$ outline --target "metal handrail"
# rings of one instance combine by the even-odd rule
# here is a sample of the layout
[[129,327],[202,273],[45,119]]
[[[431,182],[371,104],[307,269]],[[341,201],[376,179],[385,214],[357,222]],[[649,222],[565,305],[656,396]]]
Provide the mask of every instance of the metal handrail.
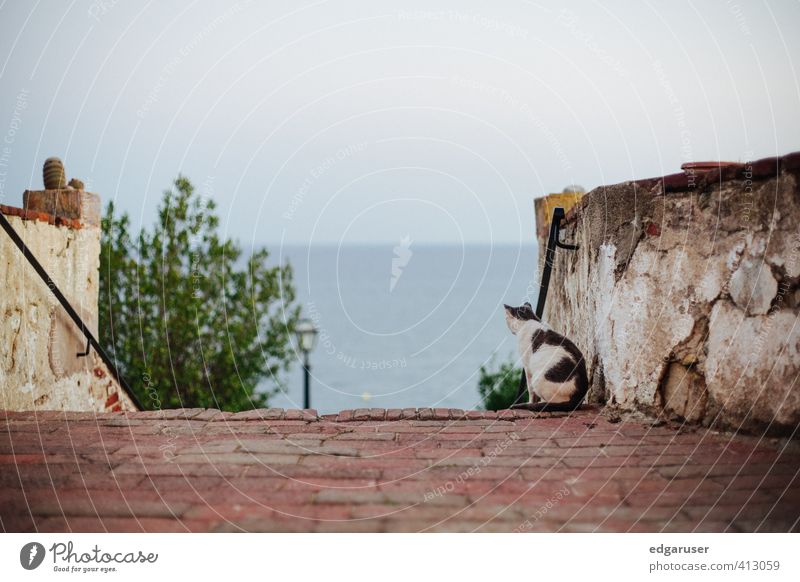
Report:
[[47,286],[87,340],[87,347],[85,351],[77,353],[76,358],[88,355],[90,348],[94,348],[116,381],[138,409],[142,410],[141,404],[108,355],[53,280],[33,255],[30,250],[6,218],[2,211],[0,211],[0,225],[5,231],[42,280]]
[[[561,223],[565,216],[565,210],[561,207],[555,207],[553,212],[545,254],[545,259],[540,283],[540,287],[537,304],[535,312],[537,318],[541,319],[543,314],[549,288],[550,278],[554,260],[556,248],[561,248],[567,250],[577,250],[578,246],[561,242],[559,238]],[[518,403],[525,402],[525,398],[527,394],[527,383],[525,371],[522,370],[517,396],[514,403]]]

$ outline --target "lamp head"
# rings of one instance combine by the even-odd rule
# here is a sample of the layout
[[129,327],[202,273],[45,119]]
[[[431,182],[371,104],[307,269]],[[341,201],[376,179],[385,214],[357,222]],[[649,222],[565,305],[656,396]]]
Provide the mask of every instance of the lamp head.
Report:
[[315,346],[318,333],[317,329],[314,325],[313,321],[307,318],[303,318],[297,324],[295,330],[298,344],[301,351],[307,353],[313,350]]

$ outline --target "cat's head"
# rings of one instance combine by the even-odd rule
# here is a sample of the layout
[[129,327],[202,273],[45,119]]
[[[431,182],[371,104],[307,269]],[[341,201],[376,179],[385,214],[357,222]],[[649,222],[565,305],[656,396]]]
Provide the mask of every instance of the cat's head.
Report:
[[526,321],[533,320],[539,322],[540,320],[536,315],[530,303],[526,302],[521,307],[512,307],[508,305],[504,305],[505,316],[507,324],[512,333],[516,334],[520,328]]

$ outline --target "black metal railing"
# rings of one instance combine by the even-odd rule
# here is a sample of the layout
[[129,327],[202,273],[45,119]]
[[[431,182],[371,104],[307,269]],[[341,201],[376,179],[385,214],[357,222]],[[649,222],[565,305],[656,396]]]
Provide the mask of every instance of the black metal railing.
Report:
[[[555,256],[556,248],[561,248],[567,250],[577,250],[578,246],[561,242],[559,236],[561,227],[561,223],[565,216],[565,210],[561,207],[555,207],[553,212],[545,254],[545,258],[541,277],[540,286],[537,304],[535,311],[537,318],[542,318],[549,288],[551,273]],[[524,369],[522,372],[515,403],[521,403],[527,401],[527,381]]]
[[42,280],[47,286],[72,320],[87,340],[87,346],[85,351],[76,353],[76,357],[83,357],[88,355],[91,348],[95,350],[115,380],[139,410],[143,409],[141,404],[125,380],[119,372],[111,359],[101,346],[82,319],[69,302],[49,275],[34,256],[1,211],[0,212],[0,225],[5,231]]

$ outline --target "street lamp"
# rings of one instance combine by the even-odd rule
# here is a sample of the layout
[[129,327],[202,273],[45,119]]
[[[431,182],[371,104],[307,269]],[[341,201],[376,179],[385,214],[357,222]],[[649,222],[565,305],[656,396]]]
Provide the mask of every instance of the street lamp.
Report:
[[310,409],[310,371],[309,354],[315,347],[318,332],[312,320],[304,318],[297,323],[295,331],[298,345],[304,356],[303,362],[304,374],[304,409]]

